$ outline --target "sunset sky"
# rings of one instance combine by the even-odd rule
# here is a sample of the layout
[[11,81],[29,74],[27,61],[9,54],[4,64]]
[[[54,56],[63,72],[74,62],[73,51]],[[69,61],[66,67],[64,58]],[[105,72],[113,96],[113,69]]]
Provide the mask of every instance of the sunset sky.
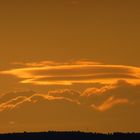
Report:
[[0,86],[0,133],[25,131],[74,130],[104,132],[112,132],[117,131],[128,132],[140,132],[140,67],[140,2],[137,0],[0,0],[0,7]]

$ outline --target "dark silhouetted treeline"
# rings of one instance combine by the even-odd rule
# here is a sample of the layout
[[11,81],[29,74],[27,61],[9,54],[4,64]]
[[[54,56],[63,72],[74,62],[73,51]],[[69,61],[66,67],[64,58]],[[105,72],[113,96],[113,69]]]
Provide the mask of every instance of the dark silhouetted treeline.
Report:
[[30,133],[25,132],[23,133],[16,133],[4,134],[0,134],[0,140],[140,140],[140,133],[113,133],[105,134],[95,133],[91,133],[77,132],[62,132],[48,131],[50,132],[46,132]]

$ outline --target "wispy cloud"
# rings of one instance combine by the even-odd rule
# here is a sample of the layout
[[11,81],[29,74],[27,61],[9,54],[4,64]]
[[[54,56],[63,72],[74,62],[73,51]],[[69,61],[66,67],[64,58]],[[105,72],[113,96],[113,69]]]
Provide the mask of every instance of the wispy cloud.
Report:
[[18,96],[14,98],[10,99],[7,101],[0,104],[0,112],[7,110],[11,110],[15,108],[20,106],[22,104],[26,102],[34,103],[38,102],[39,98],[41,98],[48,101],[57,100],[61,101],[62,100],[69,101],[67,102],[72,102],[77,104],[81,104],[76,100],[69,98],[60,96],[62,97],[59,97],[51,96],[47,94],[34,94],[28,97],[24,96]]
[[90,108],[94,111],[104,112],[110,109],[113,109],[115,105],[116,106],[121,105],[119,106],[127,105],[131,105],[131,106],[140,104],[140,96],[139,92],[140,90],[140,86],[138,85],[133,85],[128,83],[124,81],[118,81],[117,83],[110,85],[103,85],[103,87],[98,88],[92,87],[94,88],[88,88],[86,89],[82,92],[74,90],[67,89],[53,90],[49,91],[46,93],[42,93],[28,92],[24,93],[24,92],[8,94],[1,96],[0,101],[0,112],[8,110],[12,110],[15,109],[23,104],[28,103],[32,104],[37,103],[41,100],[42,101],[49,102],[47,101],[54,103],[53,101],[59,102],[59,104],[62,104],[62,108],[67,106],[66,105],[63,101],[64,101],[78,105],[82,107],[84,106]]
[[125,104],[129,104],[129,100],[124,98],[120,99],[122,98],[118,99],[120,98],[116,99],[112,96],[113,97],[110,97],[100,105],[98,106],[94,105],[94,104],[90,106],[97,110],[103,112],[110,109],[111,108],[117,105]]
[[0,72],[0,74],[12,75],[17,77],[19,78],[21,83],[31,84],[38,85],[71,85],[76,83],[80,84],[85,83],[95,83],[108,84],[112,84],[118,81],[119,80],[124,80],[132,84],[140,84],[140,68],[138,67],[122,65],[110,65],[102,64],[90,61],[80,61],[61,63],[49,61],[42,61],[44,62],[34,63],[25,63],[24,67],[19,68],[11,69],[3,71]]
[[110,84],[112,85],[106,85],[100,88],[96,88],[96,87],[89,88],[84,91],[81,96],[90,96],[95,94],[96,95],[101,95],[107,92],[108,91],[116,88],[116,85],[114,84]]
[[28,98],[21,96],[19,96],[10,100],[0,104],[0,112],[8,109],[12,109],[19,105],[20,104],[24,102],[22,101],[24,101]]

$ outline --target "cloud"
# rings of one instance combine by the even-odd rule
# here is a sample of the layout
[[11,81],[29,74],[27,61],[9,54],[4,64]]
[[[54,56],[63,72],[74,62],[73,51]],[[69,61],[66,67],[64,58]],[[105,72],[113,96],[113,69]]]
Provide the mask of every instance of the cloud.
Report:
[[0,104],[0,112],[8,109],[13,109],[14,108],[25,101],[26,99],[27,101],[27,98],[22,96],[20,96],[15,98],[14,98],[6,102]]
[[75,104],[82,106],[89,107],[93,109],[93,111],[97,110],[100,112],[106,111],[114,108],[114,107],[119,105],[123,106],[124,104],[126,105],[128,104],[132,106],[135,104],[140,104],[140,96],[139,92],[140,90],[140,86],[138,85],[133,85],[124,81],[119,81],[115,83],[110,85],[103,85],[102,87],[98,88],[92,87],[94,88],[88,88],[86,89],[82,92],[74,90],[68,89],[52,90],[45,93],[26,92],[18,92],[3,94],[0,99],[0,111],[3,111],[16,108],[17,107],[26,102],[35,103],[36,101],[37,103],[40,98],[47,101],[53,101],[53,100],[61,102],[62,101],[72,102]]
[[68,98],[74,100],[78,100],[80,98],[80,94],[82,94],[78,91],[67,89],[63,89],[59,90],[53,90],[48,92],[48,95],[55,97],[61,97]]
[[0,104],[0,112],[7,110],[10,110],[20,106],[20,105],[25,103],[27,102],[34,103],[39,102],[37,101],[41,98],[48,101],[59,100],[64,100],[70,102],[72,102],[76,104],[80,104],[77,100],[73,100],[69,98],[65,97],[59,97],[51,96],[47,94],[36,94],[38,93],[34,94],[33,95],[28,97],[24,96],[18,96],[14,98],[12,98],[9,100]]
[[110,97],[100,105],[98,106],[94,105],[94,104],[90,106],[97,110],[102,112],[108,110],[114,106],[116,105],[127,104],[129,103],[128,99],[123,98],[125,99],[116,99],[112,96],[113,97]]
[[92,94],[98,95],[106,93],[106,91],[112,90],[112,89],[116,88],[116,85],[114,84],[110,85],[106,85],[101,87],[102,88],[97,88],[95,87],[89,88],[84,91],[81,96],[89,96],[94,95]]
[[44,62],[34,63],[25,63],[25,66],[18,68],[2,71],[0,73],[2,75],[12,75],[17,77],[20,79],[20,83],[26,84],[41,85],[62,85],[83,84],[89,84],[93,83],[108,84],[113,84],[117,82],[119,80],[124,80],[132,84],[140,84],[140,68],[138,67],[122,65],[108,65],[94,62],[90,61],[78,61],[67,63],[69,62],[61,63],[49,61],[42,61]]
[[140,89],[140,85],[133,85],[124,81],[120,80],[122,81],[119,81],[114,84],[110,85],[106,85],[100,88],[89,88],[87,89],[81,94],[82,102],[83,103],[89,106],[94,107],[92,108],[102,112],[105,111],[112,109],[116,106],[120,106],[119,105],[122,107],[124,105],[135,106],[140,106],[140,92],[139,94]]

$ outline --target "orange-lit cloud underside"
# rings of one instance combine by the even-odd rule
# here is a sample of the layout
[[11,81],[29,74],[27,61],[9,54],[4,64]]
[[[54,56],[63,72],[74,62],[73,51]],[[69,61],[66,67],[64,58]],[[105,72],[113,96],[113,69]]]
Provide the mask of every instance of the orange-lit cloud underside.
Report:
[[44,62],[34,63],[28,63],[24,64],[21,68],[14,68],[9,70],[3,71],[0,72],[2,74],[6,74],[15,76],[19,78],[21,83],[33,84],[38,85],[71,85],[77,83],[79,84],[84,83],[95,83],[108,84],[112,84],[118,81],[119,80],[124,80],[132,84],[140,84],[140,68],[138,67],[129,66],[123,65],[107,65],[94,62],[90,61],[79,61],[68,63],[58,63],[50,61],[42,61]]

